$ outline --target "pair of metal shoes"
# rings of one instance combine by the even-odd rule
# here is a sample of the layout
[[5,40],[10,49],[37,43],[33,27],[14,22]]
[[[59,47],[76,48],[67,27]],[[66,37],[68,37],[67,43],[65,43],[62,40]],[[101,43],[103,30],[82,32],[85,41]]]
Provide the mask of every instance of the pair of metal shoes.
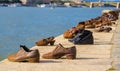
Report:
[[74,44],[94,44],[94,39],[91,31],[87,30],[80,30],[78,34],[73,38],[72,39],[68,39],[68,41],[73,43]]
[[109,32],[113,29],[111,27],[107,26],[98,26],[100,27],[96,27],[95,30],[97,32]]
[[[38,50],[39,49],[31,50],[26,47],[27,46],[21,45],[20,44],[20,49],[17,53],[9,55],[8,58],[9,61],[16,62],[25,62],[38,63],[40,59],[40,54]],[[66,59],[75,59],[76,57],[76,47],[74,46],[67,48],[64,47],[60,44],[58,44],[55,49],[51,52],[45,54],[44,53],[42,57],[46,59],[58,59],[64,57],[62,56],[66,56]]]
[[54,37],[55,36],[50,36],[52,37],[44,38],[36,42],[36,45],[39,46],[47,46],[48,44],[53,45],[54,45],[55,42]]
[[76,27],[72,27],[72,28],[67,30],[63,33],[63,37],[69,39],[74,38],[79,31],[80,30],[84,30],[85,28],[85,22],[79,22],[77,26]]

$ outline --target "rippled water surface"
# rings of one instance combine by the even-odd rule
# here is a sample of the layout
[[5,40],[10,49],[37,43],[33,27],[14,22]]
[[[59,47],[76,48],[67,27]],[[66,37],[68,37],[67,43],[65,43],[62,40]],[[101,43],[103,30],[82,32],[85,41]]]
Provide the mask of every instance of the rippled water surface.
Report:
[[45,38],[51,36],[57,36],[63,33],[65,30],[77,25],[78,22],[81,21],[87,20],[93,18],[94,18],[101,15],[101,11],[105,9],[115,9],[113,8],[54,8],[56,9],[45,8],[27,7],[18,7],[14,8],[10,7],[0,7],[0,60],[1,60],[7,57],[7,55],[17,52],[19,49],[19,45],[22,44],[23,44],[29,47],[29,48],[33,46],[34,46],[36,41],[42,38]]

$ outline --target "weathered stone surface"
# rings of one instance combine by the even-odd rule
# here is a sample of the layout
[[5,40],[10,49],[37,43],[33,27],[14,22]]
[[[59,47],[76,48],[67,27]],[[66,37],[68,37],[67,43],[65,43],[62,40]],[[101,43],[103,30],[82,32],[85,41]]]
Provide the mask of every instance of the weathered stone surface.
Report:
[[120,71],[120,22],[118,22],[117,28],[115,34],[114,32],[114,37],[113,44],[114,42],[112,53],[112,57],[114,60],[113,65],[116,69],[116,71]]
[[116,58],[120,58],[120,48],[114,48],[112,54],[113,57]]

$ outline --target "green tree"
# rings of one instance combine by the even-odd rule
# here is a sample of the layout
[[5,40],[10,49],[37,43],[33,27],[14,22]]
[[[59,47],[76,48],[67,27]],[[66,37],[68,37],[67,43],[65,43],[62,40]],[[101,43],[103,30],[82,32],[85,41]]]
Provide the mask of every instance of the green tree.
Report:
[[21,1],[19,0],[0,0],[0,3],[21,3]]
[[8,0],[12,3],[21,3],[21,1],[19,0]]
[[0,3],[9,3],[9,0],[0,0]]

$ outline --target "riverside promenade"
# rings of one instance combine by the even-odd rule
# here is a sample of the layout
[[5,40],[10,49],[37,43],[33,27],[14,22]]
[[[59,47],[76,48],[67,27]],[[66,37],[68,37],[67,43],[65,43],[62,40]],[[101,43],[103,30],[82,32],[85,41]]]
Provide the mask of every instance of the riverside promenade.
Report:
[[[94,32],[94,30],[93,29],[89,29],[89,30],[93,31],[94,40],[94,44],[92,45],[75,45],[76,46],[77,50],[77,55],[76,59],[72,60],[64,59],[43,59],[41,56],[45,53],[47,53],[51,51],[55,48],[57,44],[61,43],[64,47],[68,47],[75,46],[71,43],[67,41],[69,40],[63,38],[63,35],[61,35],[55,38],[56,41],[54,46],[35,46],[30,49],[39,49],[40,55],[40,61],[39,63],[35,63],[19,62],[11,62],[6,59],[0,62],[0,71],[111,71],[109,69],[115,66],[115,68],[117,67],[119,68],[118,62],[114,60],[117,58],[118,58],[117,55],[118,55],[120,51],[120,47],[116,48],[115,49],[113,39],[116,42],[115,40],[114,39],[114,34],[115,36],[120,38],[119,36],[120,32],[120,25],[117,26],[119,31],[118,30],[119,34],[117,36],[116,33],[116,27],[115,24],[112,28],[114,29],[108,33],[102,32]],[[114,59],[113,54],[115,51],[115,59]],[[120,45],[119,43],[117,44],[118,43],[115,44],[119,46]],[[117,50],[118,52],[117,54],[116,52]]]

